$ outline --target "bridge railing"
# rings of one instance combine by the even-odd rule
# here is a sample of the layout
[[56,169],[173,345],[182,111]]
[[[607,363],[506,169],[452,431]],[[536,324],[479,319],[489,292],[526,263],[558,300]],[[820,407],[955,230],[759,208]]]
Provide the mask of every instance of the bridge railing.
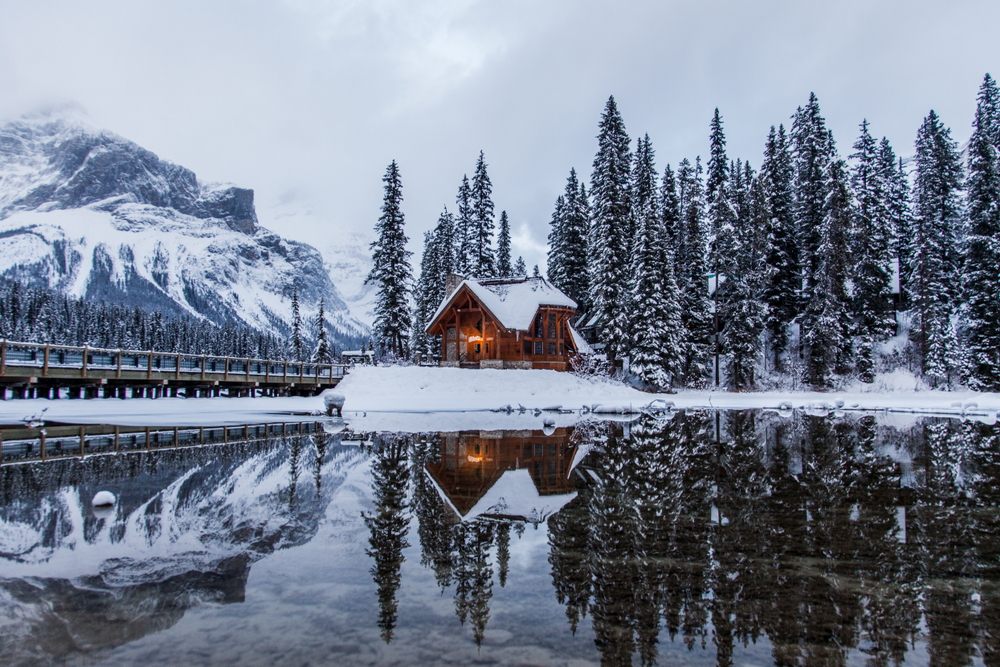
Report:
[[344,378],[346,364],[338,364],[160,352],[147,350],[108,349],[10,341],[5,339],[0,342],[0,376],[12,374],[24,375],[24,369],[31,369],[32,374],[42,378],[53,376],[65,377],[64,370],[77,370],[80,377],[87,377],[88,371],[100,371],[103,378],[111,372],[121,379],[123,371],[132,379],[137,371],[159,379],[171,374],[177,379],[191,380],[193,374],[203,379],[234,381],[253,378],[258,382],[263,375],[265,382],[288,383]]

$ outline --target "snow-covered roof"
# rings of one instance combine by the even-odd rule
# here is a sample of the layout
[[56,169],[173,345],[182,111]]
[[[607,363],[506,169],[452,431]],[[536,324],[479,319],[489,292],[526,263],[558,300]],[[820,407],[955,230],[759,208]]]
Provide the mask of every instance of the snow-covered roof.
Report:
[[573,343],[578,353],[585,354],[593,354],[594,351],[584,338],[579,334],[573,326],[569,323],[569,328],[572,337]]
[[427,330],[434,326],[437,321],[465,285],[482,305],[494,316],[501,326],[509,330],[528,330],[536,313],[541,306],[550,306],[576,308],[578,304],[542,277],[530,277],[522,279],[488,280],[465,279],[452,295],[442,302],[430,320]]
[[493,514],[506,516],[523,517],[530,522],[542,522],[560,510],[578,495],[575,491],[564,494],[552,495],[539,495],[528,469],[507,470],[500,477],[467,513],[463,515],[429,472],[425,470],[427,476],[433,483],[443,501],[452,509],[462,522],[472,521],[480,516]]

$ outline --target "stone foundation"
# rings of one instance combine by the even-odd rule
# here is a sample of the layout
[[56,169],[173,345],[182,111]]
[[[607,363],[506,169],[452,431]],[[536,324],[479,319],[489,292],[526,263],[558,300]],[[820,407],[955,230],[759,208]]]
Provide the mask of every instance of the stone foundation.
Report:
[[460,368],[460,361],[449,361],[443,360],[439,362],[439,366],[443,367]]
[[504,369],[504,362],[501,360],[492,359],[494,360],[480,360],[479,364],[481,369]]
[[514,369],[529,370],[533,368],[533,363],[530,361],[503,361],[503,367],[507,369]]

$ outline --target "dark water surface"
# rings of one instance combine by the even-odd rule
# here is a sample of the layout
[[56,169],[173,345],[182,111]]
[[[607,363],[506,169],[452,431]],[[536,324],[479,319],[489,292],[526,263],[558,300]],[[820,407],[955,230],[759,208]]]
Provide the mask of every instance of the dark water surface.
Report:
[[[176,432],[171,442],[193,446],[155,449],[151,439],[121,452],[0,467],[0,665],[90,664],[129,665],[519,664],[920,665],[1000,664],[1000,427],[932,418],[781,416],[773,413],[690,411],[632,422],[583,422],[569,428],[510,430],[419,433],[325,433],[322,424],[255,437],[200,440]],[[95,513],[89,501],[98,490],[111,490],[119,499],[113,511]]]

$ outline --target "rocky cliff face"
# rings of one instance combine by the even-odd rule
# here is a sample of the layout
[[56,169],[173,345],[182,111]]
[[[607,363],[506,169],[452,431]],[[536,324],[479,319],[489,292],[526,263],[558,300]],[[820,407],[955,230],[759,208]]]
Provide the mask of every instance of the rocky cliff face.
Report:
[[292,291],[297,290],[306,317],[324,298],[328,321],[336,336],[345,339],[367,336],[367,326],[352,315],[331,278],[322,256],[312,245],[285,239],[259,225],[252,189],[200,182],[191,170],[160,159],[157,155],[118,135],[92,127],[79,111],[71,108],[23,118],[0,126],[0,274],[47,285],[75,295],[108,299],[175,314],[187,313],[219,322],[236,319],[281,334],[287,333]]

